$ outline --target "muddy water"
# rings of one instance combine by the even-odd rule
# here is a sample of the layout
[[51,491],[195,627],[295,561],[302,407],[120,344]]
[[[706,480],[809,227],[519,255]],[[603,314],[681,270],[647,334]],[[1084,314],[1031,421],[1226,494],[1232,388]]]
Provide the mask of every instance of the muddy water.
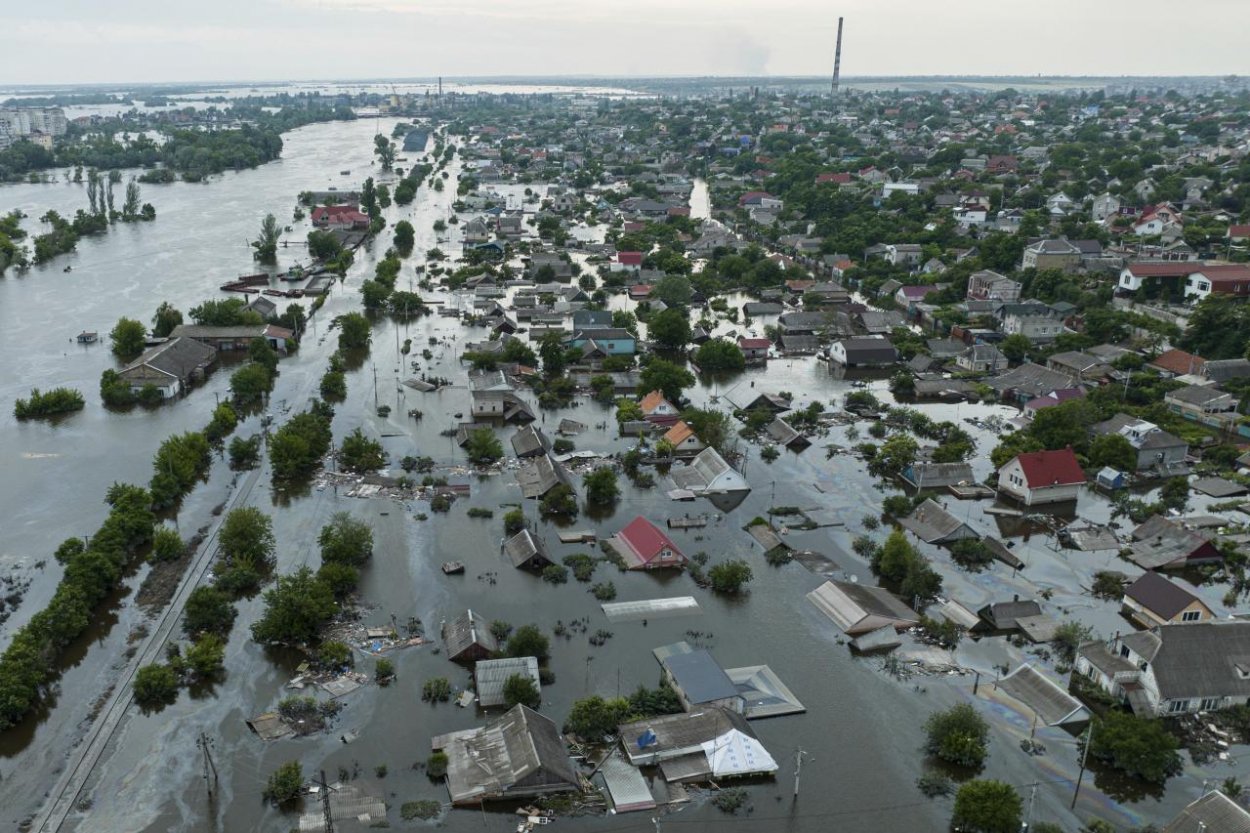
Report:
[[[793,545],[823,551],[847,575],[871,579],[849,544],[884,495],[851,456],[825,457],[824,443],[854,444],[841,427],[803,453],[765,464],[753,447],[745,471],[755,490],[743,504],[704,530],[674,534],[683,550],[748,558],[757,576],[744,599],[724,599],[695,588],[688,578],[623,574],[601,565],[594,580],[614,580],[620,601],[693,593],[703,607],[699,616],[609,625],[584,584],[553,586],[511,568],[499,555],[502,512],[520,496],[510,471],[472,480],[472,497],[440,516],[424,505],[348,499],[325,487],[281,494],[257,488],[251,501],[273,515],[282,571],[317,562],[315,533],[334,511],[346,509],[373,524],[378,547],[362,584],[369,625],[418,616],[430,631],[468,606],[490,618],[551,628],[580,619],[614,633],[605,646],[591,647],[585,633],[553,640],[554,684],[544,688],[543,711],[560,721],[574,700],[589,693],[616,695],[659,680],[651,649],[696,633],[726,667],[768,663],[807,706],[807,714],[756,722],[755,729],[781,766],[777,779],[752,786],[755,826],[767,830],[942,829],[950,806],[923,799],[911,784],[922,771],[920,723],[934,707],[973,697],[968,676],[899,682],[881,673],[879,660],[852,658],[834,626],[801,597],[822,581],[797,563],[772,569],[740,527],[775,504],[831,508],[846,526],[788,535]],[[463,686],[469,676],[428,645],[394,654],[399,681],[385,689],[369,686],[350,696],[331,733],[264,745],[242,723],[286,695],[293,658],[263,651],[246,637],[262,602],[243,602],[226,658],[228,677],[211,692],[188,693],[161,714],[128,716],[88,791],[78,830],[289,830],[296,819],[264,806],[259,795],[268,772],[289,759],[336,778],[341,768],[392,804],[447,795],[411,766],[428,755],[431,735],[479,724],[483,714],[419,701],[422,682],[437,675]],[[72,384],[93,393],[100,370],[111,365],[106,346],[80,349],[66,341],[82,327],[106,330],[120,314],[147,316],[162,299],[186,308],[251,266],[243,243],[267,210],[286,218],[297,191],[336,182],[340,169],[368,172],[371,124],[318,125],[289,134],[283,161],[206,185],[145,189],[161,214],[156,223],[83,243],[68,275],[56,265],[0,282],[0,334],[14,346],[0,382],[6,402],[32,384]],[[3,465],[0,504],[10,509],[0,535],[6,563],[44,558],[62,536],[90,531],[104,514],[98,498],[114,479],[145,480],[156,443],[171,432],[201,426],[228,378],[220,375],[169,409],[116,416],[94,406],[56,426],[0,424]],[[409,453],[433,456],[448,474],[460,474],[461,453],[440,432],[470,407],[465,387],[423,395],[398,386],[413,358],[429,373],[460,379],[460,345],[487,335],[433,316],[407,325],[378,321],[371,358],[349,376],[349,396],[333,421],[336,438],[358,427],[383,440],[393,460]],[[117,607],[120,625],[99,629],[78,664],[65,675],[53,714],[0,746],[0,804],[10,825],[33,810],[119,657],[127,629],[140,618],[124,598]],[[1016,547],[1031,566],[1019,577],[998,568],[972,577],[953,570],[943,551],[931,550],[951,594],[969,606],[1050,587],[1059,606],[1081,610],[1105,634],[1118,625],[1113,607],[1080,594],[1082,578],[1113,557],[1055,552],[1036,534]],[[988,774],[1021,785],[1040,782],[1034,818],[1066,822],[1076,755],[1070,737],[1056,729],[1038,731],[1048,755],[1029,759],[1017,747],[1031,720],[983,684],[978,695],[996,718]],[[358,307],[357,289],[380,253],[366,251],[321,314],[298,355],[284,361],[272,409],[278,415],[307,401],[334,345],[325,328],[332,315]],[[691,396],[743,402],[765,389],[839,403],[851,385],[814,359],[777,361],[724,383],[703,382]],[[1163,801],[1117,806],[1087,780],[1079,815],[1099,814],[1124,822],[1159,821],[1195,795],[1201,779],[1235,773],[1219,764],[1174,780]],[[654,491],[627,489],[609,516],[575,523],[611,533],[640,513],[653,519],[716,510],[705,504],[670,504],[663,477]],[[407,216],[418,229],[418,251],[435,244],[432,221],[446,216],[454,179],[442,195],[425,192],[416,206],[387,212],[390,223]],[[38,210],[82,204],[82,189],[58,185],[1,190],[0,198]],[[229,476],[220,465],[183,508],[182,527],[195,527],[229,492]],[[994,665],[1018,663],[1021,654],[998,639],[960,648],[957,660],[992,677]],[[444,821],[450,830],[511,829],[515,816],[457,810]],[[221,779],[213,801],[206,796],[194,740],[201,730],[210,734]],[[722,829],[721,814],[698,800],[668,819],[701,830]],[[560,820],[569,829],[651,830],[647,817]],[[592,425],[612,418],[601,405],[585,401],[540,421],[550,432],[561,415]],[[937,420],[1007,413],[996,406],[923,406]],[[981,504],[947,504],[982,531],[1002,534]],[[595,429],[577,439],[578,449],[618,452],[626,443]],[[40,571],[22,612],[36,609],[57,577],[51,565]],[[994,436],[978,431],[977,476],[987,474]],[[536,521],[556,557],[587,549],[558,544],[554,525]],[[794,759],[799,747],[806,751],[800,798],[792,802]],[[437,565],[454,557],[468,565],[463,576],[443,576]],[[1101,520],[1106,508],[1091,496],[1078,506],[1082,515]],[[469,505],[496,509],[491,521],[466,518]],[[388,420],[374,414],[375,397],[394,408]],[[431,337],[439,341],[428,363],[418,356]],[[412,337],[413,356],[400,357],[397,343]],[[349,729],[361,733],[351,745],[338,740]],[[404,416],[411,407],[425,412],[419,423]],[[880,378],[870,387],[888,400]]]

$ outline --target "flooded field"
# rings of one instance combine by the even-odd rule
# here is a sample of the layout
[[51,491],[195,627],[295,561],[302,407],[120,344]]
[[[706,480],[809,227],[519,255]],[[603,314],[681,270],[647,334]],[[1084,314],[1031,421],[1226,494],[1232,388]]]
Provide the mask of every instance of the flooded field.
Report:
[[[878,514],[884,493],[852,455],[826,455],[825,445],[854,445],[843,425],[800,455],[786,453],[769,465],[751,445],[745,472],[754,490],[741,506],[723,514],[706,502],[670,503],[665,478],[645,492],[626,485],[615,510],[573,522],[608,536],[639,514],[658,522],[688,513],[711,513],[709,527],[672,534],[685,552],[746,558],[756,575],[747,596],[728,599],[697,588],[689,577],[628,574],[600,564],[594,580],[613,580],[620,601],[693,594],[699,615],[610,624],[585,584],[552,585],[512,567],[500,553],[503,511],[522,500],[510,466],[483,476],[463,470],[464,455],[442,431],[470,408],[459,357],[464,343],[488,335],[445,318],[428,317],[406,325],[379,318],[369,359],[349,375],[349,395],[334,417],[335,442],[359,426],[383,442],[393,462],[408,454],[433,456],[443,474],[469,476],[471,492],[444,515],[431,512],[428,503],[352,498],[328,485],[275,494],[266,466],[247,501],[273,515],[280,573],[318,562],[316,534],[333,512],[347,510],[373,525],[376,556],[363,573],[364,624],[379,626],[416,617],[436,637],[439,623],[470,608],[488,618],[571,632],[553,639],[554,684],[543,688],[543,712],[560,723],[574,700],[592,693],[614,696],[660,680],[652,648],[686,638],[701,643],[726,667],[768,663],[807,708],[806,714],[759,721],[753,727],[781,767],[776,778],[750,785],[753,812],[744,830],[944,830],[950,802],[923,798],[913,784],[924,768],[921,724],[930,710],[974,697],[972,674],[893,679],[878,659],[853,657],[836,627],[802,597],[825,579],[796,562],[772,568],[742,526],[774,505],[826,509],[840,525],[785,535],[790,545],[827,555],[836,575],[872,582],[867,566],[850,548],[865,516]],[[158,221],[81,241],[78,254],[0,281],[0,337],[8,360],[0,369],[0,471],[0,568],[32,579],[26,598],[0,635],[0,644],[46,601],[59,575],[50,553],[64,537],[91,532],[104,516],[103,493],[113,481],[147,482],[156,445],[169,434],[201,427],[227,385],[229,372],[218,372],[188,397],[158,410],[113,414],[98,405],[97,378],[114,362],[105,343],[83,348],[71,341],[82,328],[106,332],[121,315],[147,319],[163,300],[185,309],[218,293],[217,284],[253,269],[247,244],[267,211],[286,221],[299,191],[357,182],[371,171],[372,121],[311,126],[288,134],[282,161],[198,185],[145,186],[143,195],[158,208]],[[188,693],[157,715],[130,709],[66,826],[81,830],[290,831],[297,820],[261,802],[263,783],[276,765],[298,759],[306,772],[356,775],[354,783],[388,801],[395,826],[401,802],[446,798],[446,791],[412,766],[429,755],[431,736],[483,722],[476,710],[421,702],[422,682],[440,675],[463,687],[468,675],[429,644],[393,652],[399,678],[388,688],[367,685],[344,698],[345,707],[326,733],[265,743],[244,722],[286,697],[299,657],[267,651],[251,641],[246,627],[262,610],[260,598],[242,602],[226,654],[227,677],[211,690]],[[46,713],[0,739],[0,824],[9,830],[36,811],[124,660],[127,635],[145,618],[132,599],[143,570],[69,658],[60,689]],[[1000,565],[978,575],[957,571],[945,551],[924,547],[946,579],[946,593],[970,608],[1050,589],[1059,608],[1077,610],[1104,635],[1126,627],[1112,603],[1096,601],[1080,586],[1093,569],[1120,564],[1113,554],[1057,550],[1052,536],[1001,528],[982,503],[947,500],[948,508],[982,532],[1011,538],[1028,567],[1018,576]],[[1041,729],[1042,758],[1021,751],[1032,718],[992,689],[995,665],[1017,665],[1020,655],[1000,638],[963,643],[953,661],[983,673],[979,692],[996,717],[986,774],[1037,792],[1032,817],[1076,827],[1067,808],[1078,764],[1073,737],[1057,729]],[[358,288],[386,247],[381,241],[366,249],[318,315],[297,354],[284,360],[270,408],[278,422],[308,401],[335,345],[330,319],[360,306]],[[743,403],[759,392],[792,391],[797,397],[840,404],[854,379],[837,378],[824,363],[810,358],[774,361],[726,382],[700,381],[692,400]],[[1198,794],[1202,780],[1247,772],[1246,765],[1213,764],[1172,780],[1163,796],[1132,796],[1111,778],[1087,778],[1076,817],[1103,816],[1122,824],[1160,822]],[[16,424],[7,405],[34,385],[81,388],[89,407],[59,424]],[[576,436],[577,449],[609,454],[626,450],[609,408],[586,400],[539,417],[549,434],[561,417],[611,426]],[[0,187],[0,210],[70,211],[86,202],[81,185]],[[209,479],[186,500],[177,520],[184,537],[212,521],[212,509],[232,497],[234,477],[219,460]],[[388,224],[407,217],[417,229],[417,252],[436,245],[431,223],[448,215],[459,162],[444,193],[423,189],[412,207],[387,209]],[[924,405],[926,414],[964,424],[977,438],[976,476],[988,475],[995,436],[963,420],[1014,414],[1014,409],[985,405]],[[441,823],[448,830],[512,830],[516,820],[506,808],[450,812]],[[698,796],[662,821],[697,832],[724,829],[725,816]],[[429,339],[437,341],[421,372],[455,379],[453,387],[422,395],[399,384]],[[555,823],[568,830],[652,830],[649,816],[562,818]],[[221,782],[210,800],[195,740],[209,734]],[[558,559],[591,546],[558,544],[555,525],[539,519],[532,503],[525,508]],[[1109,516],[1106,501],[1088,492],[1077,505],[1080,516],[1101,522]],[[599,648],[570,622],[613,633]],[[792,798],[796,754],[805,753],[800,796]],[[464,575],[444,576],[438,565],[453,558],[466,564]],[[492,520],[466,517],[469,506],[495,510]],[[303,254],[295,247],[278,251],[285,267]],[[893,401],[879,377],[868,385],[884,401]],[[376,416],[375,399],[393,406],[388,419]],[[255,417],[238,428],[245,435],[259,430]],[[398,345],[411,337],[415,352],[403,357]],[[413,277],[414,254],[397,285]],[[1220,593],[1203,594],[1217,611]]]

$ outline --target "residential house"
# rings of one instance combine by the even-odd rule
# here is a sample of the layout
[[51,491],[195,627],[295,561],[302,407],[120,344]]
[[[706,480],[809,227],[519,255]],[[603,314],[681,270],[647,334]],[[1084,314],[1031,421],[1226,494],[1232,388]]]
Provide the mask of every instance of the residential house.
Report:
[[1000,323],[1000,332],[1006,335],[1023,335],[1035,343],[1043,344],[1054,341],[1064,331],[1063,316],[1054,308],[1045,304],[1030,302],[1000,305],[994,312],[994,316]]
[[940,504],[930,498],[921,503],[910,515],[899,519],[900,525],[928,544],[943,544],[965,539],[980,539],[980,534],[972,527],[945,510]]
[[466,245],[474,245],[483,244],[489,242],[492,236],[489,227],[483,219],[479,218],[474,218],[463,225],[463,240]]
[[687,465],[673,470],[670,474],[677,488],[690,491],[697,495],[708,496],[724,495],[729,496],[745,496],[751,489],[745,478],[737,471],[712,447],[708,447],[695,456]]
[[505,422],[531,422],[536,418],[528,404],[512,391],[485,390],[471,390],[472,403],[471,410],[474,419],[501,420]]
[[1140,626],[1147,629],[1163,625],[1200,623],[1209,621],[1214,618],[1214,613],[1200,598],[1177,583],[1156,572],[1148,571],[1131,584],[1124,592],[1122,600],[1122,612]]
[[707,707],[691,712],[652,717],[618,727],[621,744],[629,763],[637,767],[658,765],[666,782],[705,781],[777,773],[778,765],[760,742],[744,716],[730,709]]
[[188,390],[193,383],[202,380],[216,362],[217,350],[191,338],[175,337],[146,350],[139,358],[129,364],[118,373],[119,377],[128,384],[132,393],[138,393],[148,386],[156,387],[163,399],[171,399]]
[[446,656],[454,662],[488,660],[499,648],[498,642],[490,631],[489,624],[483,617],[469,609],[463,614],[450,621],[443,622],[441,632]]
[[1009,602],[1000,602],[988,604],[976,612],[981,622],[975,629],[985,632],[1002,633],[1020,630],[1022,620],[1030,620],[1044,615],[1039,603],[1033,600],[1020,600],[1018,596]]
[[921,616],[884,588],[865,586],[857,582],[831,581],[826,582],[808,594],[807,598],[845,633],[853,637],[875,632],[887,627],[897,631],[905,630],[918,623]]
[[896,363],[898,359],[897,351],[889,340],[883,337],[861,337],[841,339],[832,343],[829,348],[829,360],[847,367],[875,367],[888,366]]
[[654,524],[642,516],[638,516],[608,541],[614,551],[618,553],[625,562],[627,570],[684,569],[687,563],[687,558],[670,538]]
[[955,360],[956,364],[961,370],[980,373],[995,373],[1007,369],[1009,362],[1006,356],[1001,353],[995,345],[984,343],[976,343],[966,349],[957,356]]
[[988,380],[988,384],[995,389],[1004,400],[1014,399],[1020,403],[1024,403],[1059,390],[1073,387],[1076,380],[1067,374],[1052,370],[1032,362],[1026,362],[1020,366]]
[[1166,378],[1190,375],[1203,374],[1205,366],[1205,361],[1202,357],[1177,349],[1170,349],[1160,354],[1146,365]]
[[1145,570],[1177,569],[1206,564],[1217,564],[1223,561],[1222,553],[1211,540],[1171,519],[1157,515],[1148,519],[1133,530],[1132,539],[1127,558]]
[[898,244],[885,244],[885,257],[893,264],[899,266],[915,266],[920,264],[923,255],[922,246],[918,244],[896,243]]
[[1226,414],[1235,414],[1238,401],[1230,394],[1211,386],[1191,385],[1165,393],[1164,401],[1170,410],[1192,420],[1204,421]]
[[483,708],[501,707],[509,705],[505,689],[507,681],[515,676],[527,679],[532,683],[536,691],[541,692],[541,684],[537,658],[531,657],[510,657],[478,661],[474,667],[474,685],[479,706]]
[[1189,804],[1160,831],[1160,833],[1213,833],[1217,830],[1221,833],[1250,833],[1250,813],[1222,791],[1211,787],[1204,795]]
[[1198,301],[1212,294],[1228,296],[1235,298],[1250,298],[1250,264],[1208,264],[1188,274],[1185,291],[1186,298],[1193,301]]
[[765,427],[764,432],[776,445],[796,452],[800,452],[811,445],[811,441],[778,415]]
[[1040,410],[1061,404],[1072,399],[1084,397],[1086,393],[1084,387],[1069,387],[1054,390],[1027,401],[1023,407],[1024,416],[1030,420],[1034,418]]
[[1089,381],[1095,381],[1108,378],[1113,369],[1100,358],[1080,351],[1066,351],[1053,354],[1047,359],[1047,365],[1050,369],[1069,374],[1078,379]]
[[928,489],[942,489],[950,486],[976,482],[971,464],[965,462],[945,463],[935,463],[915,462],[904,469],[899,478],[917,490]]
[[1023,287],[1020,283],[991,270],[981,270],[970,274],[966,295],[967,300],[997,301],[1003,303],[1014,303],[1018,301]]
[[1169,472],[1173,467],[1184,463],[1188,454],[1187,442],[1149,422],[1124,414],[1118,414],[1110,419],[1092,426],[1091,433],[1095,436],[1118,434],[1124,437],[1137,452],[1137,471],[1158,469],[1165,473]]
[[1117,216],[1121,206],[1121,201],[1119,197],[1106,192],[1093,199],[1091,214],[1093,220],[1100,223]]
[[758,364],[766,361],[771,343],[769,339],[740,336],[737,341],[738,347],[742,350],[744,357],[748,364]]
[[522,705],[517,705],[502,716],[480,728],[454,732],[434,737],[432,745],[436,751],[442,751],[448,756],[447,783],[453,806],[479,805],[486,801],[528,799],[559,793],[580,791],[581,779],[571,762],[564,740],[555,721]]
[[1076,500],[1081,488],[1087,480],[1072,448],[1058,450],[1021,453],[1000,468],[998,474],[998,489],[1000,494],[1005,494],[1029,506]]
[[573,333],[566,342],[567,347],[582,349],[588,342],[593,341],[596,346],[608,355],[618,355],[633,356],[637,350],[637,340],[634,334],[625,329],[608,327],[600,328],[575,328]]
[[1082,253],[1079,247],[1065,239],[1043,239],[1026,246],[1022,255],[1021,268],[1042,270],[1057,269],[1067,272],[1075,271],[1082,263]]
[[894,301],[905,309],[912,309],[917,304],[923,302],[927,296],[939,290],[939,287],[932,285],[914,285],[910,286],[901,286],[894,294]]
[[1119,635],[1108,642],[1090,642],[1078,648],[1076,670],[1112,696],[1126,700],[1134,713],[1149,717],[1215,710],[1236,705],[1247,705],[1250,695],[1250,621],[1163,625],[1151,630]]
[[657,649],[657,656],[662,656],[661,663],[663,680],[673,689],[686,711],[691,712],[704,707],[720,708],[740,714],[745,710],[745,701],[733,682],[707,650],[683,650],[674,646],[664,646],[672,651]]
[[661,425],[673,425],[679,418],[680,412],[677,407],[667,400],[661,391],[653,390],[640,400],[639,405],[646,420]]
[[324,205],[313,208],[311,215],[311,221],[314,227],[325,230],[351,230],[368,229],[370,222],[369,216],[359,211],[358,207],[353,205]]
[[512,536],[506,539],[502,545],[504,553],[509,559],[515,568],[538,571],[553,563],[549,556],[541,538],[533,534],[528,528],[524,528]]
[[271,324],[253,324],[230,326],[220,326],[183,324],[177,326],[170,334],[170,338],[190,338],[214,348],[219,352],[246,351],[255,339],[264,339],[275,351],[286,354],[288,342],[294,339],[294,331]]
[[550,445],[542,430],[532,425],[524,425],[518,429],[511,439],[514,452],[518,458],[532,457],[547,453],[550,449]]
[[706,447],[692,428],[683,420],[679,420],[663,435],[662,439],[671,445],[675,456],[683,457],[696,455]]
[[746,404],[741,410],[748,412],[763,410],[769,411],[774,414],[781,414],[792,409],[791,400],[777,394],[761,393]]

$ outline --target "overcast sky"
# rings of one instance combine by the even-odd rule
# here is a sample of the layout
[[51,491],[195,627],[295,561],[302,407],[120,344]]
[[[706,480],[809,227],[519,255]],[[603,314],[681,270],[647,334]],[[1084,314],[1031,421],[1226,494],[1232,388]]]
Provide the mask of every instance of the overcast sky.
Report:
[[0,84],[80,83],[518,75],[821,75],[831,72],[837,15],[845,15],[843,75],[1043,74],[1048,75],[1184,75],[1250,73],[1245,0],[1136,0],[1130,4],[1093,0],[602,0],[44,0],[34,3],[0,0]]

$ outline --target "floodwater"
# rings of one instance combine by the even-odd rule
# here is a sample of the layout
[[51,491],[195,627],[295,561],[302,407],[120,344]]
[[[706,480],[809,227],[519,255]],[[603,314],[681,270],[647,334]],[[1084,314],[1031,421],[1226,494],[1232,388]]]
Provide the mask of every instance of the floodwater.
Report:
[[[748,559],[756,575],[747,595],[730,600],[696,588],[689,578],[626,574],[601,564],[593,580],[615,582],[619,601],[678,595],[696,595],[701,614],[641,623],[608,623],[585,584],[552,585],[514,569],[499,555],[503,511],[521,498],[510,471],[472,479],[472,495],[441,516],[424,504],[342,498],[330,487],[280,494],[258,487],[249,500],[273,516],[280,572],[316,562],[316,532],[333,512],[345,509],[373,524],[377,548],[361,584],[367,625],[419,617],[433,636],[440,622],[470,607],[488,618],[552,629],[577,620],[613,633],[604,646],[592,647],[584,632],[553,640],[554,684],[543,688],[543,711],[560,722],[573,701],[590,693],[614,695],[660,679],[651,648],[694,637],[728,667],[768,663],[807,707],[807,713],[753,724],[780,767],[777,777],[751,785],[754,827],[775,831],[944,829],[950,802],[925,800],[912,784],[924,770],[921,724],[930,710],[973,697],[971,676],[931,677],[900,682],[883,673],[880,660],[853,658],[834,625],[802,598],[824,580],[796,563],[773,569],[741,527],[776,505],[831,509],[845,526],[787,534],[792,545],[825,553],[845,575],[871,582],[870,572],[849,546],[884,495],[853,456],[825,456],[824,444],[854,445],[841,426],[804,453],[765,463],[751,446],[745,472],[755,491],[725,516],[707,503],[669,503],[663,476],[648,492],[629,487],[613,512],[573,523],[609,535],[640,513],[657,522],[684,513],[714,513],[709,528],[673,534],[685,552]],[[313,125],[288,134],[282,161],[198,185],[145,186],[159,219],[81,242],[78,254],[0,281],[0,335],[8,361],[0,369],[0,400],[6,405],[33,385],[79,387],[89,407],[57,424],[20,424],[0,415],[0,564],[34,581],[3,638],[45,602],[59,574],[49,555],[63,537],[91,532],[104,516],[103,492],[115,480],[145,482],[160,439],[207,423],[216,395],[225,393],[229,374],[220,372],[186,398],[158,410],[111,415],[94,396],[100,371],[114,365],[106,344],[80,348],[71,339],[82,328],[107,331],[120,315],[147,319],[164,299],[186,310],[230,277],[253,270],[247,243],[267,211],[288,219],[298,191],[336,185],[345,189],[371,171],[372,122]],[[243,723],[287,695],[294,660],[259,648],[246,633],[263,604],[244,601],[227,649],[227,679],[154,715],[131,709],[70,821],[80,830],[290,830],[297,819],[263,804],[260,793],[268,773],[288,759],[334,779],[344,772],[390,803],[393,824],[404,801],[447,797],[412,765],[427,758],[432,735],[480,724],[481,713],[420,701],[421,684],[437,675],[464,686],[468,675],[428,645],[395,653],[397,683],[355,691],[327,734],[264,744]],[[442,432],[471,401],[463,385],[424,395],[398,385],[414,359],[430,374],[462,379],[461,344],[487,335],[440,317],[407,324],[378,320],[370,358],[349,376],[349,396],[333,420],[336,439],[359,427],[382,440],[392,459],[422,453],[457,475],[464,456]],[[10,828],[34,811],[120,664],[127,632],[143,618],[126,593],[78,648],[50,711],[0,739],[0,823]],[[1078,586],[1092,563],[1120,564],[1111,556],[1052,551],[1047,536],[1034,535],[1016,546],[1030,566],[1018,577],[999,567],[976,576],[957,572],[942,551],[927,549],[947,579],[948,592],[969,607],[1049,587],[1061,607],[1077,608],[1105,634],[1122,625],[1111,604],[1092,601]],[[983,681],[978,696],[995,719],[987,775],[1021,786],[1038,783],[1033,818],[1075,826],[1067,807],[1076,770],[1075,743],[1061,730],[1038,730],[1048,754],[1033,759],[1019,749],[1031,721]],[[270,409],[279,420],[308,401],[335,345],[327,327],[333,315],[359,308],[357,289],[385,247],[362,250],[342,289],[335,290],[295,356],[284,359]],[[713,396],[742,404],[758,392],[789,390],[802,400],[840,401],[852,383],[810,358],[776,361],[726,382],[702,381],[690,396],[701,404]],[[1174,778],[1163,798],[1118,804],[1087,779],[1077,814],[1134,823],[1163,820],[1198,794],[1201,781],[1238,772],[1225,764]],[[0,209],[69,211],[86,203],[82,186],[57,184],[0,188]],[[419,252],[435,244],[432,221],[447,216],[459,163],[442,195],[423,188],[416,205],[388,209],[387,221],[413,220]],[[221,463],[184,504],[178,522],[185,535],[209,522],[212,508],[230,496],[232,477]],[[993,680],[993,665],[1020,661],[1000,638],[960,648],[956,659]],[[449,830],[511,830],[515,815],[454,810],[443,822]],[[693,833],[721,829],[724,816],[697,797],[663,822],[688,824]],[[651,830],[649,816],[608,816],[556,822],[580,830]],[[609,409],[584,401],[540,418],[550,434],[560,417],[614,425]],[[220,779],[214,798],[207,797],[195,738],[208,733]],[[937,420],[1010,413],[1001,406],[922,406]],[[576,439],[578,450],[621,452],[628,443],[594,428]],[[981,530],[1001,534],[982,504],[947,504]],[[590,548],[561,545],[531,504],[525,507],[557,558]],[[977,476],[987,475],[993,436],[978,429]],[[437,565],[452,558],[467,563],[465,575],[444,577]],[[1102,520],[1106,504],[1082,497],[1081,515]],[[800,795],[793,799],[795,759],[805,753]],[[490,521],[466,518],[469,506],[495,509]],[[393,405],[389,419],[376,416],[375,401]],[[283,267],[301,253],[280,249]],[[406,337],[414,343],[410,357],[398,352]],[[414,255],[398,281],[413,278]],[[239,428],[244,435],[258,429],[254,418]],[[884,380],[870,387],[888,401]],[[419,358],[432,337],[431,361]]]

